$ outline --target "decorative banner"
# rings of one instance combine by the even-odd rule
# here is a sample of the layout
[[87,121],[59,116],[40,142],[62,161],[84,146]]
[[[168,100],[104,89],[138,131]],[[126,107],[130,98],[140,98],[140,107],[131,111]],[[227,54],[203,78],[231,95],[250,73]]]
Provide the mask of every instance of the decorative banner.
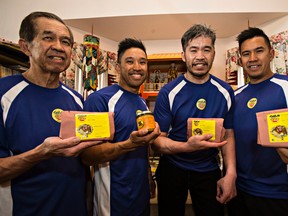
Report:
[[117,58],[117,54],[113,52],[108,51],[107,53],[108,59],[108,85],[112,85],[119,82],[119,75],[116,70]]
[[71,63],[69,67],[65,71],[60,74],[60,80],[65,84],[70,87],[70,88],[75,89],[75,71],[77,67],[81,69],[83,64],[83,48],[84,50],[83,44],[74,43],[72,48]]
[[275,52],[275,56],[273,61],[274,69],[275,73],[281,74],[288,75],[288,31],[285,31],[278,34],[274,35],[271,36],[270,39],[273,49],[274,47]]
[[230,49],[226,51],[226,82],[230,84],[231,85],[237,85],[237,81],[238,63],[238,48],[236,47],[231,49]]
[[97,65],[98,61],[99,43],[99,38],[95,36],[91,35],[84,35],[84,48],[83,69],[83,80],[84,90],[88,91],[93,90],[94,92],[97,88]]
[[82,69],[84,54],[84,45],[82,44],[74,43],[72,50],[72,60],[79,69]]
[[98,65],[97,70],[98,68],[97,72],[98,70],[98,75],[99,75],[106,72],[107,74],[108,68],[108,56],[107,51],[101,50],[99,49]]

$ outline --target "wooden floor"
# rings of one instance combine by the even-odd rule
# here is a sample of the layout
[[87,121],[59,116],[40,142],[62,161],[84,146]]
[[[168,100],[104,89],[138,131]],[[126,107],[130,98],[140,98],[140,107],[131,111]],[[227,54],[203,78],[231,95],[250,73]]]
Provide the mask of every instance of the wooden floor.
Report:
[[[158,208],[157,204],[151,204],[150,207],[150,216],[158,216]],[[185,216],[195,216],[194,212],[191,206],[191,204],[188,204],[186,205]]]
[[[156,197],[152,199],[150,199],[150,216],[158,216],[158,211],[157,194],[157,184],[156,187]],[[192,206],[192,202],[189,192],[188,194],[186,204],[185,212],[185,216],[195,216],[195,214]],[[227,211],[226,213],[227,209],[225,209],[225,211],[224,215],[227,216],[228,216]]]
[[[150,210],[150,216],[158,216],[158,212],[157,197],[154,197],[156,198],[150,199],[150,201],[151,205],[149,206],[151,207]],[[195,216],[195,213],[194,212],[191,204],[192,204],[191,198],[189,194],[188,193],[188,197],[186,203],[185,216]],[[157,192],[157,186],[156,188],[156,194]]]

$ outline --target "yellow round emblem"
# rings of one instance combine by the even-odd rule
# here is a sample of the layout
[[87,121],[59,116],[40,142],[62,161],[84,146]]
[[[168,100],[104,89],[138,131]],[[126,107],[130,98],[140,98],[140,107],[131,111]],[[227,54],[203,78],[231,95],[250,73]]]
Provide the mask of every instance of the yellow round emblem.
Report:
[[57,109],[59,108],[55,109],[52,111],[52,118],[56,121],[60,123],[61,121],[61,114],[63,110],[61,109]]
[[144,121],[143,120],[139,120],[137,123],[138,125],[138,129],[140,129],[144,127]]
[[254,108],[257,103],[257,98],[251,98],[247,103],[247,107],[251,109]]
[[196,104],[196,107],[200,110],[204,110],[206,106],[206,100],[202,98],[198,100]]

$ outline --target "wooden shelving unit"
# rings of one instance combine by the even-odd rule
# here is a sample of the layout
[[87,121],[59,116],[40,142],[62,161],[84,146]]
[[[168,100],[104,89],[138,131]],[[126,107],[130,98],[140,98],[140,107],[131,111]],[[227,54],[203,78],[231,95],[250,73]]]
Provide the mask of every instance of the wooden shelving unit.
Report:
[[0,42],[0,65],[2,65],[4,67],[9,68],[13,70],[18,70],[16,71],[22,72],[28,69],[29,67],[29,57],[24,54],[20,49],[18,45],[10,43],[2,42]]
[[183,73],[186,72],[186,66],[181,57],[181,53],[168,53],[166,54],[157,54],[149,55],[148,58],[148,75],[147,79],[140,88],[140,93],[142,97],[146,100],[147,104],[151,111],[154,111],[153,106],[160,89],[171,80],[169,80],[169,70],[173,62],[177,70],[177,74],[178,76]]

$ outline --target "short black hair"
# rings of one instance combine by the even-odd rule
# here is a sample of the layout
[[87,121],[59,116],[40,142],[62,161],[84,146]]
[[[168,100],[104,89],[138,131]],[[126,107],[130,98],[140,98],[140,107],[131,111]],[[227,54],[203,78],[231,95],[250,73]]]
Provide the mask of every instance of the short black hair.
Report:
[[249,28],[244,30],[238,35],[236,39],[238,41],[239,49],[240,53],[241,51],[241,46],[243,42],[249,39],[256,37],[263,37],[269,49],[273,48],[272,47],[270,41],[268,37],[264,32],[262,29],[254,27],[249,27]]
[[215,46],[216,36],[216,35],[215,31],[205,24],[195,24],[186,31],[183,35],[181,39],[182,48],[184,52],[189,42],[190,41],[201,36],[211,38],[213,46]]
[[43,18],[53,19],[58,21],[66,26],[69,32],[71,40],[71,46],[73,46],[74,40],[73,34],[69,27],[67,26],[61,18],[54,14],[47,12],[37,11],[31,13],[24,18],[21,23],[19,33],[20,38],[24,39],[29,42],[32,42],[36,35],[35,22],[36,19],[38,18],[45,17]]
[[125,38],[125,39],[119,42],[117,56],[117,62],[120,63],[121,61],[121,59],[125,51],[131,48],[138,48],[142,50],[143,50],[147,57],[146,49],[144,45],[141,40],[130,38]]

